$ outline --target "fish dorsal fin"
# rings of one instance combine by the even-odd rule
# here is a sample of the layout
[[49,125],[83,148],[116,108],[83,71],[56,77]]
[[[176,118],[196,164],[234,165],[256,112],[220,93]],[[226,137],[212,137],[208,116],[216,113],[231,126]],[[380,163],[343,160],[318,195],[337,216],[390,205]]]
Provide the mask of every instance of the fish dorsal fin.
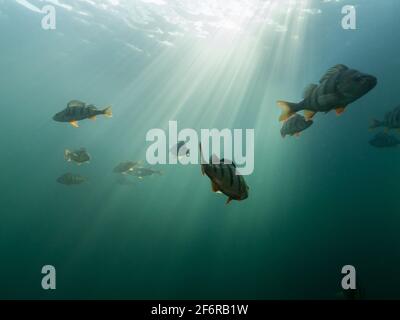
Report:
[[77,100],[73,100],[71,101],[67,104],[68,109],[69,108],[78,107],[84,107],[85,105],[85,103]]
[[344,71],[349,69],[348,68],[348,67],[342,64],[338,64],[328,70],[322,78],[321,77],[320,83],[321,83],[326,80],[330,78],[330,77],[338,72]]
[[212,164],[217,164],[221,163],[221,161],[214,153],[210,158],[211,165]]
[[303,93],[303,98],[305,99],[310,96],[311,96],[312,93],[318,85],[316,84],[309,84],[305,89]]
[[226,159],[226,160],[223,158],[219,160],[221,164],[230,164],[234,166],[236,169],[236,164],[231,160]]

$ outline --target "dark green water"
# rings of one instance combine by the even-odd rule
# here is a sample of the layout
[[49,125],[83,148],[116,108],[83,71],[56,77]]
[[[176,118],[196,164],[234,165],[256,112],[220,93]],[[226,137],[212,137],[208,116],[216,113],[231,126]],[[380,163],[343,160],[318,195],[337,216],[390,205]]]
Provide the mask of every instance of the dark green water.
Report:
[[[399,204],[398,185],[400,149],[376,150],[369,145],[368,123],[371,118],[382,118],[385,112],[398,105],[400,59],[398,39],[400,2],[396,0],[357,0],[357,30],[343,30],[341,9],[348,1],[272,1],[162,1],[58,1],[56,30],[46,31],[41,28],[42,15],[12,0],[0,0],[0,82],[2,121],[1,129],[0,298],[79,299],[334,299],[339,290],[342,265],[354,265],[366,298],[400,298]],[[112,170],[120,161],[145,159],[147,130],[154,128],[167,128],[169,120],[177,120],[180,128],[255,128],[255,173],[245,178],[250,187],[249,199],[226,206],[224,196],[211,193],[209,179],[201,176],[199,166],[158,166],[164,175],[137,181],[128,186],[119,185]],[[299,138],[280,138],[276,100],[300,101],[303,89],[310,83],[318,81],[328,68],[339,62],[377,76],[378,84],[374,90],[350,106],[342,116],[318,114],[314,125]],[[82,122],[78,130],[50,119],[73,98],[100,106],[113,105],[114,118]],[[78,167],[63,160],[63,149],[86,147],[92,156],[91,164]],[[49,263],[57,269],[57,290],[45,292],[41,287],[41,268]],[[75,187],[67,187],[56,183],[55,179],[66,171],[88,176],[88,183]],[[31,0],[30,4],[42,8],[42,2]]]

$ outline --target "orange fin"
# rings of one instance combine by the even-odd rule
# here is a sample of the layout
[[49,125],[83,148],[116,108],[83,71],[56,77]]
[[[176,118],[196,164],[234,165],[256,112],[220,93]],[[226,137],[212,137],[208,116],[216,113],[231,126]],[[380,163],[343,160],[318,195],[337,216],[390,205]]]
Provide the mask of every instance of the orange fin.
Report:
[[308,110],[305,110],[304,112],[304,116],[307,121],[312,119],[315,116],[316,112]]
[[233,200],[231,197],[229,197],[226,202],[226,206],[227,205]]
[[89,117],[89,119],[95,121],[96,120],[96,116],[91,116],[93,117]]
[[78,122],[76,121],[71,121],[69,122],[73,127],[78,128],[79,128]]
[[341,107],[334,109],[336,110],[336,114],[339,115],[340,115],[345,111],[345,107]]
[[294,134],[296,137],[300,137],[300,132],[298,132]]
[[282,113],[279,119],[280,122],[285,121],[291,117],[295,113],[292,109],[295,104],[284,101],[277,101],[278,106],[282,109]]

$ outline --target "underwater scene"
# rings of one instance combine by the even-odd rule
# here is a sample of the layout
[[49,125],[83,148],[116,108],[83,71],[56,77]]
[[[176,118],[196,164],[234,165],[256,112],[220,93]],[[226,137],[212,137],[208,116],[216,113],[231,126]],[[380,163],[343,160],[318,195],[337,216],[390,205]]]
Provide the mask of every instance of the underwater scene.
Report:
[[[1,134],[0,299],[244,299],[273,300],[400,299],[400,200],[397,183],[400,172],[400,139],[399,56],[400,0],[0,0],[1,59],[0,68],[2,128]],[[206,135],[211,132],[219,138],[207,144]],[[213,152],[218,139],[222,153]]]

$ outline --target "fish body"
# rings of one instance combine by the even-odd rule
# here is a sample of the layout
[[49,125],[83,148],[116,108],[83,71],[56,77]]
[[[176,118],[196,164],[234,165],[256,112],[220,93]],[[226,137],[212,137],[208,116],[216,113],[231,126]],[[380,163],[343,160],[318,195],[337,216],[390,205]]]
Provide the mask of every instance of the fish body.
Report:
[[83,183],[87,180],[85,177],[78,175],[70,173],[66,173],[59,177],[57,180],[58,183],[69,186],[75,185],[79,185]]
[[397,107],[391,111],[386,113],[383,120],[372,120],[372,122],[370,126],[370,129],[374,129],[379,127],[383,127],[387,129],[387,130],[394,129],[400,129],[400,106]]
[[78,122],[79,121],[87,119],[91,119],[93,120],[99,115],[104,115],[107,117],[112,117],[112,110],[110,106],[102,110],[97,109],[94,105],[87,105],[83,102],[76,100],[74,100],[69,102],[66,108],[60,112],[59,112],[53,116],[53,120],[59,122],[66,122],[70,123],[73,127],[79,127]]
[[143,177],[151,176],[156,174],[158,175],[162,175],[162,172],[157,170],[155,170],[148,168],[140,167],[136,167],[130,172],[129,173],[130,175],[138,177],[139,179],[143,179]]
[[308,128],[313,124],[313,120],[306,120],[302,115],[296,114],[295,114],[285,121],[281,129],[281,135],[284,139],[286,135],[294,136],[292,135],[294,135],[298,136],[300,133]]
[[395,137],[395,136],[385,133],[381,132],[376,135],[369,142],[371,146],[378,148],[386,148],[395,147],[400,144],[400,140]]
[[86,149],[82,148],[80,149],[75,151],[71,151],[67,149],[64,152],[64,156],[66,161],[71,162],[71,161],[74,162],[79,165],[90,162],[90,156]]
[[141,162],[127,161],[119,164],[114,168],[113,172],[115,173],[126,174],[134,170],[134,168]]
[[284,101],[277,101],[278,105],[283,111],[279,121],[285,121],[292,115],[297,112],[304,110],[304,114],[307,120],[311,119],[317,112],[328,112],[335,109],[337,114],[342,114],[347,106],[363,96],[375,87],[377,83],[376,77],[351,69],[344,65],[340,64],[330,68],[320,80],[319,84],[312,84],[307,87],[304,92],[302,101],[298,103],[292,103]]
[[200,149],[200,153],[202,158],[201,170],[203,175],[207,175],[211,181],[212,191],[215,192],[219,192],[224,194],[228,197],[227,204],[233,200],[239,201],[244,200],[248,198],[248,193],[249,187],[248,187],[244,178],[242,175],[237,175],[236,165],[231,161],[222,159],[218,160],[215,155],[207,164],[203,157],[201,149],[201,145],[199,145]]
[[186,143],[185,141],[179,141],[177,144],[170,149],[171,154],[172,154],[179,159],[190,155],[190,150],[187,148]]

